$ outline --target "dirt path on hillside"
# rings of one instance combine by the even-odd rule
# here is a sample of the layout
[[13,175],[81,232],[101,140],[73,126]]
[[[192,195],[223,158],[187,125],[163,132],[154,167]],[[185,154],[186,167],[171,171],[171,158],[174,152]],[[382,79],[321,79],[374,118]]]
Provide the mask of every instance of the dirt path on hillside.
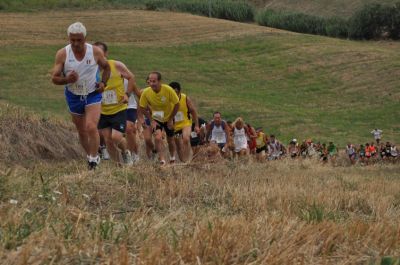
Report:
[[215,41],[239,37],[269,34],[284,33],[284,31],[273,29],[252,24],[240,23],[226,20],[216,19],[180,13],[131,10],[110,10],[104,11],[96,10],[79,12],[62,10],[62,12],[52,11],[28,13],[0,13],[0,45],[62,45],[66,43],[67,37],[66,31],[68,26],[75,21],[80,21],[87,26],[89,40],[102,40],[108,42],[149,46],[166,46],[207,41]]

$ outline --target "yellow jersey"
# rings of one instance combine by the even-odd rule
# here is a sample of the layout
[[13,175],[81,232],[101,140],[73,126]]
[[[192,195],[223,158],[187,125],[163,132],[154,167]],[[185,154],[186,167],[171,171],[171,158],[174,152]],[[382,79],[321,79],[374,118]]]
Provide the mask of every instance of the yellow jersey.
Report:
[[187,104],[187,96],[181,92],[179,102],[179,108],[174,118],[175,124],[174,123],[175,132],[181,130],[185,127],[191,127],[192,125],[192,121]]
[[261,132],[257,135],[256,142],[256,148],[261,148],[265,146],[265,140],[264,142],[265,134],[262,132]]
[[151,111],[153,119],[162,122],[167,122],[171,115],[176,104],[179,103],[179,99],[174,90],[168,85],[162,84],[159,92],[157,93],[150,87],[145,88],[141,95],[139,103],[139,107],[145,108],[149,107]]
[[124,96],[125,92],[124,83],[124,79],[116,68],[115,64],[115,60],[108,60],[109,65],[111,70],[109,79],[102,95],[101,112],[104,115],[112,115],[128,108],[126,103],[120,103]]

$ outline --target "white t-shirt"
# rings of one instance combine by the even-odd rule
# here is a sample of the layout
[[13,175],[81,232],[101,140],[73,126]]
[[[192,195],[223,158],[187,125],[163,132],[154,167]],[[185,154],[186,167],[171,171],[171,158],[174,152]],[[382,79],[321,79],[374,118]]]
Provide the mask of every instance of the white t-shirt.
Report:
[[226,134],[222,126],[222,124],[219,126],[218,126],[214,124],[214,126],[212,130],[211,137],[211,141],[213,141],[217,143],[218,144],[225,144],[226,142]]
[[[129,97],[128,103],[128,107],[126,108],[131,109],[137,109],[137,103],[136,98],[134,94],[135,93],[131,93],[131,95]],[[126,79],[124,79],[124,84],[125,92],[127,92],[128,84],[128,80]]]
[[371,134],[373,134],[375,139],[376,141],[376,139],[380,139],[381,138],[382,130],[378,129],[371,131]]
[[86,47],[86,52],[84,57],[80,62],[76,59],[70,44],[65,47],[66,53],[66,58],[63,71],[66,77],[70,72],[75,71],[79,76],[78,82],[67,84],[65,87],[72,93],[76,95],[88,95],[96,90],[97,74],[99,68],[97,63],[95,60],[93,50],[93,45],[85,43]]
[[235,152],[238,152],[242,150],[243,149],[247,149],[247,140],[245,130],[244,128],[238,129],[235,126],[234,130],[233,141],[234,139]]

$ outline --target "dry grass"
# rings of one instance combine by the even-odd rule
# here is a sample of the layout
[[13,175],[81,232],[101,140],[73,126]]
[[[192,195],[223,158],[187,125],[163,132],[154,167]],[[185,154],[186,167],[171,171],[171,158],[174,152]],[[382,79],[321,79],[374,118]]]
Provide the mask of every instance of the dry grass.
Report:
[[74,131],[73,123],[57,120],[53,118],[45,118],[23,108],[0,102],[0,147],[1,153],[0,162],[6,163],[16,162],[23,164],[28,164],[32,161],[43,160],[62,160],[80,157],[82,154],[77,135]]
[[[237,23],[230,21],[177,13],[129,10],[125,11],[118,10],[96,11],[72,11],[60,12],[56,11],[25,13],[0,13],[0,45],[65,45],[67,38],[66,30],[70,24],[79,20],[87,26],[89,40],[103,40],[107,42],[134,44],[142,46],[171,46],[181,44],[223,40],[233,38],[263,34],[269,34],[283,31],[268,28],[249,24]],[[118,30],[115,30],[116,25],[109,22],[109,18],[118,18]],[[100,17],[106,17],[103,21]]]
[[[378,259],[382,256],[400,256],[400,231],[400,192],[399,165],[360,167],[340,167],[324,166],[309,160],[301,161],[286,160],[261,164],[252,162],[236,163],[193,164],[186,167],[157,168],[150,163],[144,163],[133,168],[118,169],[106,163],[95,173],[87,172],[82,163],[75,162],[67,164],[41,165],[29,170],[18,169],[5,171],[0,207],[1,227],[0,256],[3,264],[83,263],[152,264],[360,264]],[[19,201],[17,205],[8,203],[11,198]]]

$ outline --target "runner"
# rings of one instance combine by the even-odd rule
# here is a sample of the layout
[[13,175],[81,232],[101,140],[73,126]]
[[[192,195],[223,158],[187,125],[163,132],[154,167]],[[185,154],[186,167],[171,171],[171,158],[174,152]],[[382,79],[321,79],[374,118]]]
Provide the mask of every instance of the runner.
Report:
[[191,132],[192,130],[190,142],[192,148],[193,156],[194,157],[199,152],[200,148],[200,146],[204,144],[206,139],[205,140],[206,133],[207,121],[200,117],[198,117],[198,121],[200,128],[200,132],[198,133],[195,132],[195,123],[196,122],[192,121],[192,125]]
[[257,136],[256,141],[256,156],[257,160],[261,161],[264,159],[265,159],[267,148],[266,146],[268,141],[266,134],[264,133],[262,128],[257,128],[256,131]]
[[[110,66],[111,72],[110,78],[106,87],[103,93],[103,98],[101,106],[101,115],[98,126],[100,133],[104,138],[108,152],[113,160],[118,163],[120,163],[119,149],[121,151],[123,163],[127,165],[132,165],[133,163],[131,153],[128,148],[126,139],[123,137],[126,130],[127,120],[127,104],[130,94],[134,91],[138,91],[135,82],[134,76],[131,72],[122,62],[114,60],[107,60]],[[96,42],[94,45],[102,49],[106,58],[108,57],[108,48],[106,44],[102,42]],[[124,80],[127,80],[127,92],[125,92]]]
[[229,157],[230,153],[228,144],[230,141],[231,135],[230,137],[230,132],[229,128],[227,124],[221,117],[221,113],[219,112],[215,112],[213,116],[213,120],[208,124],[207,130],[207,134],[206,139],[213,145],[218,145],[219,148],[223,157]]
[[[87,155],[88,165],[89,169],[95,169],[100,162],[100,158],[98,154],[99,140],[99,134],[97,129],[97,125],[100,117],[101,107],[102,93],[107,84],[110,74],[110,67],[101,49],[86,43],[86,29],[82,23],[76,22],[69,26],[67,32],[70,44],[56,52],[55,63],[52,73],[52,82],[57,85],[65,85],[65,95],[71,116],[79,135],[79,140]],[[100,80],[98,80],[97,72],[99,68],[102,70],[102,75]]]
[[246,136],[248,144],[249,150],[250,150],[250,154],[256,154],[256,142],[257,134],[255,128],[253,127],[248,123],[246,123],[246,128],[247,126],[246,132]]
[[233,136],[234,152],[234,156],[238,156],[239,157],[247,155],[249,146],[247,141],[248,129],[247,125],[245,125],[242,118],[238,117],[234,122],[232,128],[233,126]]
[[356,157],[356,151],[354,147],[351,143],[348,143],[346,147],[346,152],[349,158],[351,164],[354,165],[356,161],[355,159]]
[[124,78],[124,85],[126,93],[128,93],[129,96],[127,110],[127,125],[125,134],[126,136],[127,146],[132,156],[132,160],[134,164],[140,160],[138,150],[137,134],[138,130],[136,123],[138,114],[136,97],[140,98],[141,93],[136,88],[133,93],[129,93],[129,89],[128,86],[129,82]]
[[193,132],[196,134],[200,134],[200,129],[198,117],[197,112],[194,106],[189,97],[186,96],[186,94],[181,93],[181,85],[177,82],[172,82],[168,85],[174,89],[179,99],[179,107],[178,111],[175,116],[174,120],[175,122],[174,126],[175,132],[175,143],[177,147],[177,151],[179,158],[182,162],[187,162],[189,159],[191,147],[192,120],[195,125]]
[[288,151],[291,158],[295,158],[299,156],[300,154],[300,150],[297,142],[297,138],[296,140],[295,138],[291,140],[289,144]]
[[375,128],[375,129],[371,131],[371,133],[374,137],[375,140],[376,142],[378,146],[382,135],[382,133],[383,131],[379,129]]
[[280,159],[280,158],[282,154],[282,146],[279,142],[275,137],[275,135],[271,134],[270,137],[268,144],[268,160],[275,160]]
[[[151,120],[151,126],[155,134],[155,143],[157,152],[159,157],[159,161],[161,165],[165,165],[166,163],[164,155],[164,147],[162,135],[162,132],[165,131],[167,138],[170,156],[170,162],[175,162],[174,127],[173,120],[179,108],[179,99],[174,90],[169,86],[161,83],[162,79],[160,72],[151,72],[149,75],[149,86],[142,92],[139,103],[140,108],[139,117],[143,127],[148,127],[144,121],[143,114],[148,113],[146,114]],[[149,112],[149,111],[151,111],[151,117]]]
[[[157,153],[154,142],[153,141],[153,129],[151,126],[151,111],[148,106],[146,110],[143,114],[142,113],[140,106],[137,110],[137,128],[141,127],[142,131],[142,133],[145,143],[145,148],[146,154],[148,159],[153,160],[155,157]],[[146,82],[147,86],[150,86],[149,82],[149,78],[147,75]],[[144,90],[145,89],[141,89],[140,92],[139,99]]]

